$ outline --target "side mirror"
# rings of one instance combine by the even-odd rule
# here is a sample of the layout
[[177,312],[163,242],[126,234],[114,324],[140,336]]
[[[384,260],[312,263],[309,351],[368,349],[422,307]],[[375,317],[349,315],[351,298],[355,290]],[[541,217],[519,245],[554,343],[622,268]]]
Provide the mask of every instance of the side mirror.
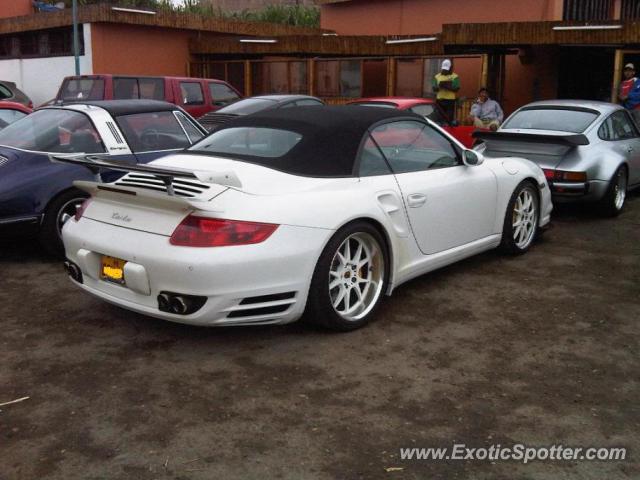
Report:
[[476,166],[481,165],[484,161],[484,157],[479,152],[471,150],[465,150],[463,156],[463,163],[467,166]]

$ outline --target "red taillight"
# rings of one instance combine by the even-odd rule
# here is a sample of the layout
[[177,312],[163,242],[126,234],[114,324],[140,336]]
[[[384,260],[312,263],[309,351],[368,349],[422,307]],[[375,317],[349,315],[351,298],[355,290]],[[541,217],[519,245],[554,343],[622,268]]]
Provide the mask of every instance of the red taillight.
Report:
[[180,223],[171,236],[170,241],[171,245],[197,247],[213,247],[254,244],[264,242],[279,226],[275,224],[260,223],[201,217],[189,215]]
[[543,171],[547,180],[553,181],[553,180],[561,182],[587,182],[587,176],[586,172],[576,172],[564,171],[548,169],[543,169]]
[[74,217],[75,221],[79,221],[83,215],[85,211],[92,199],[90,197],[86,199],[85,199],[81,205],[76,208],[76,211]]
[[28,106],[28,108],[33,109],[34,105],[32,101],[29,101]]

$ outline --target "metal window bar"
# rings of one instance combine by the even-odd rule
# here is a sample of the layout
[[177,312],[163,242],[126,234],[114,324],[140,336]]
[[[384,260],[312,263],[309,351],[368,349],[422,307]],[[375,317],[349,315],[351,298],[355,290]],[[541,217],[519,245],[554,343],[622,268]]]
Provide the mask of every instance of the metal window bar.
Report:
[[640,19],[640,0],[622,0],[621,7],[621,20],[631,20]]
[[581,21],[604,20],[612,19],[612,0],[564,0],[563,20],[573,21]]

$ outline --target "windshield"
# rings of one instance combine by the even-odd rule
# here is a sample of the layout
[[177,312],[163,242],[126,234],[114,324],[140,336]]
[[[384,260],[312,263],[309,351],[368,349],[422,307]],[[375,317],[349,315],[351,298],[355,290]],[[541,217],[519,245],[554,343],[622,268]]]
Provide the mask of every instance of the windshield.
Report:
[[[117,116],[116,121],[123,132],[131,149],[136,153],[155,151],[184,149],[192,143],[173,112],[166,111],[164,112],[154,112]],[[202,134],[196,138],[201,138]]]
[[227,155],[241,157],[277,158],[283,156],[293,148],[302,138],[302,134],[292,131],[268,128],[235,127],[223,129],[213,133],[189,149],[190,151],[211,154]]
[[277,102],[273,100],[256,98],[251,98],[238,101],[226,107],[217,110],[216,113],[234,114],[241,115],[248,115],[265,109],[276,104]]
[[105,152],[101,139],[88,117],[81,113],[69,110],[59,109],[44,109],[35,112],[11,124],[0,131],[0,145],[34,151],[57,153],[100,153]]
[[58,100],[68,101],[87,100],[104,100],[104,79],[88,78],[81,78],[79,79],[68,79],[64,81]]
[[502,128],[507,129],[525,129],[546,130],[576,133],[582,133],[598,117],[598,113],[582,110],[578,110],[546,108],[533,108],[519,111],[509,118]]

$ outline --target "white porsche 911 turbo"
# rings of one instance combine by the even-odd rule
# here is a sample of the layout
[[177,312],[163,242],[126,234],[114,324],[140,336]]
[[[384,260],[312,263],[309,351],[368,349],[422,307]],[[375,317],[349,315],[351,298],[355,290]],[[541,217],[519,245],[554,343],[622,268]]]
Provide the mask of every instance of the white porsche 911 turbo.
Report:
[[525,253],[540,229],[548,224],[552,207],[549,189],[541,168],[528,160],[516,158],[483,158],[481,154],[467,149],[438,127],[418,115],[392,109],[343,107],[305,107],[267,112],[234,120],[183,152],[143,165],[124,165],[95,156],[55,157],[51,160],[85,165],[97,175],[105,168],[129,172],[115,183],[78,181],[75,185],[92,195],[62,229],[67,259],[65,266],[73,281],[90,293],[122,307],[162,319],[200,325],[249,325],[293,322],[302,316],[334,330],[352,330],[369,322],[382,298],[407,280],[472,255],[500,246],[509,253]]

